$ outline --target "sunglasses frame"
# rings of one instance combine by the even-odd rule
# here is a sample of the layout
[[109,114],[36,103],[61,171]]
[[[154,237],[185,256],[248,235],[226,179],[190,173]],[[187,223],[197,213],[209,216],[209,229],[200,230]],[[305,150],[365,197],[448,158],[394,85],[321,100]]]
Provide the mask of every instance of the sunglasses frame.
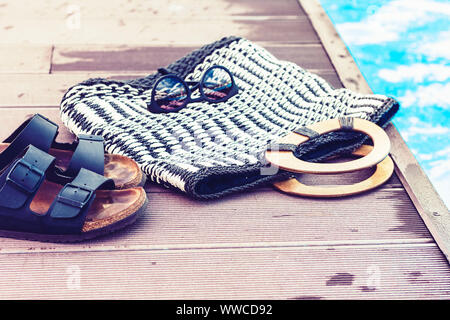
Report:
[[[233,76],[231,72],[226,68],[222,66],[215,65],[207,69],[203,74],[200,81],[186,81],[181,78],[177,75],[163,68],[158,69],[158,72],[166,74],[159,78],[154,85],[152,89],[151,100],[148,110],[153,113],[165,113],[176,112],[184,108],[188,104],[202,101],[206,101],[212,103],[218,103],[223,102],[227,100],[233,96],[238,92],[238,88],[236,84]],[[173,78],[177,80],[184,86],[187,93],[187,97],[182,105],[176,108],[170,109],[170,110],[161,108],[155,100],[156,90],[155,90],[160,82],[169,78]],[[229,74],[231,79],[232,85],[231,89],[228,95],[223,98],[219,99],[211,99],[206,96],[204,92],[204,83],[205,77],[209,71],[218,68],[225,70]],[[200,97],[196,98],[191,98],[192,93],[196,91],[198,89],[200,93]]]

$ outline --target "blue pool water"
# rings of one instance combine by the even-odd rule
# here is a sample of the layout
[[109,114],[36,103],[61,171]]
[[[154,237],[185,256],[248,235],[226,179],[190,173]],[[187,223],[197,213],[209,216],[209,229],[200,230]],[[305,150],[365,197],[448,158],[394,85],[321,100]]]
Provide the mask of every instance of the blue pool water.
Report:
[[400,103],[401,109],[394,119],[394,123],[409,147],[448,207],[450,207],[450,57],[450,0],[319,0],[349,49],[371,88],[376,93],[385,94],[396,98]]

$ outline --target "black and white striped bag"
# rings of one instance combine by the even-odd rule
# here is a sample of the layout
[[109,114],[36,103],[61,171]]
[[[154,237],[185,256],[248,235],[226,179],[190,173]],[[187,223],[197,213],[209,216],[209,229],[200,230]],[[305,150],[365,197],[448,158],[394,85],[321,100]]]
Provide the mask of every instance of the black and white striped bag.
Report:
[[[293,63],[279,60],[263,48],[243,38],[228,37],[194,51],[168,66],[167,69],[188,80],[198,80],[206,69],[214,65],[224,66],[231,71],[239,88],[238,94],[221,103],[198,102],[189,104],[179,112],[155,114],[146,110],[151,98],[152,85],[162,75],[157,73],[146,77],[129,81],[90,79],[70,88],[65,94],[61,103],[61,117],[65,125],[75,134],[98,134],[104,137],[107,152],[125,155],[135,160],[152,181],[176,188],[198,199],[216,198],[226,194],[287,177],[288,173],[280,171],[272,175],[265,175],[262,169],[265,165],[261,155],[267,146],[298,127],[336,117],[360,117],[384,126],[398,110],[398,103],[393,99],[383,95],[368,95],[356,93],[346,89],[335,89],[322,78],[305,70]],[[304,160],[319,161],[336,154],[352,151],[363,143],[365,135],[353,132],[333,132],[303,143],[294,154]]]

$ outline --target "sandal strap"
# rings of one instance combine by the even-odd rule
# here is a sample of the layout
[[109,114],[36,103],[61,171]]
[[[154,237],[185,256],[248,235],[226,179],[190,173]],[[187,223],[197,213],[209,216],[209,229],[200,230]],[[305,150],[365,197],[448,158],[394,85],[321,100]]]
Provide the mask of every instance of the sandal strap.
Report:
[[0,184],[2,187],[0,191],[0,207],[12,209],[17,209],[23,207],[26,203],[32,199],[45,178],[46,172],[55,160],[55,158],[41,150],[31,145],[26,150],[23,156],[12,163],[10,165],[0,176]]
[[46,215],[45,224],[48,232],[67,233],[72,233],[81,232],[89,208],[95,198],[95,191],[99,189],[114,189],[114,183],[112,179],[108,179],[103,176],[82,168],[73,181],[65,185],[55,199]]
[[312,139],[319,136],[320,134],[312,129],[305,126],[302,126],[293,131],[294,132],[307,137],[311,139]]
[[75,176],[79,172],[82,167],[101,175],[104,175],[104,140],[102,136],[90,135],[86,135],[82,134],[78,136],[78,143],[72,157],[68,167],[64,173],[64,175],[71,176]]
[[13,161],[27,146],[32,145],[43,151],[48,152],[58,132],[58,125],[39,114],[35,114],[34,116],[21,124],[4,142],[11,144],[0,155],[0,169],[3,168]]
[[[295,153],[299,147],[299,145],[287,143],[272,143],[266,147],[267,152],[268,151],[290,151],[294,153],[295,155]],[[312,129],[305,126],[297,128],[292,132],[294,132],[309,138],[310,139],[320,136],[320,134]]]
[[45,117],[39,114],[35,115],[21,124],[4,142],[10,144],[0,155],[0,170],[13,161],[28,145],[32,145],[48,153],[51,147],[64,150],[69,150],[74,152],[68,167],[62,175],[71,178],[77,175],[81,168],[85,168],[101,175],[104,175],[104,141],[102,136],[80,134],[76,143],[60,143],[55,141],[58,131],[59,126]]

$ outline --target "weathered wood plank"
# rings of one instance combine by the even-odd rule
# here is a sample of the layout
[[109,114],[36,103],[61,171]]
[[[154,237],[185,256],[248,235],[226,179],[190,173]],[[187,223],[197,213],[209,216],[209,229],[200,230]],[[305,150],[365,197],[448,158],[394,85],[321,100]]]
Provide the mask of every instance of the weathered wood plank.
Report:
[[412,246],[399,245],[315,248],[264,248],[260,249],[248,248],[213,250],[167,250],[73,253],[37,253],[0,255],[0,266],[2,273],[0,280],[0,299],[7,299],[153,299],[387,299],[449,299],[450,271],[445,266],[445,259],[434,244],[419,244]]
[[[18,0],[2,4],[0,8],[0,42],[9,44],[36,43],[48,44],[53,43],[115,43],[119,44],[130,43],[157,43],[165,44],[169,42],[179,43],[184,42],[198,43],[214,41],[221,37],[236,34],[260,37],[262,32],[257,30],[266,26],[259,22],[273,19],[281,21],[288,19],[300,19],[306,22],[304,12],[294,0],[265,1],[255,0],[215,0],[213,4],[210,0],[197,0],[194,6],[190,0],[181,0],[175,1],[157,0],[138,2],[119,0],[110,1],[106,4],[102,1],[91,1],[80,3],[62,3],[57,0],[45,0],[37,7],[24,0]],[[302,30],[310,32],[301,32],[301,36],[314,40],[308,22]],[[276,36],[277,22],[272,25],[272,34]],[[289,28],[282,28],[289,36]],[[95,32],[95,30],[107,30],[107,32]]]
[[219,248],[225,244],[232,246],[274,245],[291,246],[338,245],[348,245],[364,243],[386,243],[399,241],[406,243],[427,242],[431,241],[429,234],[404,190],[391,188],[378,190],[357,196],[326,200],[294,197],[271,190],[255,190],[227,197],[216,201],[200,202],[189,198],[180,192],[149,193],[149,205],[144,215],[133,225],[122,231],[88,242],[77,244],[52,244],[4,238],[0,239],[0,256],[9,252],[48,251],[134,250],[151,246],[167,247],[171,246],[189,248],[200,246]]
[[[395,127],[392,125],[388,127],[387,132],[391,140],[392,146],[391,155],[396,164],[396,171],[424,222],[425,222],[431,233],[446,257],[450,262],[450,212],[443,202],[427,177],[399,134]],[[333,25],[318,1],[302,0],[298,0],[311,20],[313,25],[319,36],[344,86],[353,90],[365,93],[372,93],[371,89],[358,68],[353,58],[347,49],[344,43],[335,30]]]
[[[0,92],[0,107],[58,107],[64,94],[70,87],[90,78],[99,77],[114,79],[131,79],[153,73],[155,71],[150,71],[145,74],[123,73],[109,73],[97,72],[85,73],[71,72],[70,74],[60,73],[47,75],[27,74],[0,74],[0,85],[2,89]],[[329,70],[321,70],[321,72],[316,72],[333,85],[337,87],[341,87],[340,82],[336,74]]]
[[335,29],[333,24],[321,6],[318,0],[298,0],[302,8],[306,11],[314,29],[317,33],[325,50],[329,56],[331,61],[335,68],[343,84],[346,88],[359,92],[366,93],[372,93],[372,92],[352,56],[344,43]]
[[[124,44],[133,45],[159,45],[163,46],[172,45],[182,46],[191,45],[201,45],[212,42],[231,35],[239,35],[254,41],[278,42],[281,38],[284,43],[320,43],[308,19],[300,16],[284,17],[236,17],[219,17],[215,18],[208,16],[198,19],[187,16],[166,18],[167,17],[159,17],[152,19],[148,17],[126,21],[122,20],[116,21],[109,19],[88,19],[83,16],[77,29],[68,29],[63,19],[50,19],[38,22],[34,19],[27,20],[21,19],[19,25],[12,21],[2,21],[0,28],[0,43],[9,44],[22,44],[26,43],[39,44],[111,44],[120,45]],[[1,28],[5,23],[12,27],[8,29]],[[95,30],[107,30],[107,32],[92,32]]]
[[24,106],[28,107],[51,106],[55,107],[59,105],[62,98],[67,89],[76,84],[91,77],[89,74],[58,75],[10,74],[0,74],[0,85],[3,89],[0,93],[0,106],[4,107],[11,106]]
[[231,243],[237,243],[317,241],[347,241],[368,240],[405,239],[429,239],[429,235],[403,189],[380,189],[376,191],[358,196],[327,201],[316,199],[294,197],[282,194],[274,190],[263,191],[257,190],[246,192],[240,195],[233,195],[217,201],[199,202],[191,199],[180,193],[169,193],[149,194],[149,207],[140,223],[123,233],[119,238],[112,237],[99,241],[104,245],[108,243],[120,246],[123,240],[127,239],[128,245],[153,244]]
[[[210,0],[203,0],[205,3],[204,10],[211,14],[211,10],[217,10],[217,15],[222,15],[224,14],[232,16],[241,15],[249,15],[284,16],[289,15],[304,16],[305,13],[295,0],[279,0],[275,1],[269,0],[227,0],[228,4],[224,11],[218,8],[212,9],[210,5],[211,4]],[[189,8],[191,5],[189,1]]]
[[18,46],[16,45],[0,45],[0,73],[49,73],[50,71],[52,51],[52,46],[48,45],[37,46],[27,45]]
[[36,113],[40,113],[56,123],[60,126],[59,130],[59,134],[56,139],[61,142],[69,142],[73,141],[74,137],[62,123],[59,116],[59,109],[55,108],[15,108],[11,109],[7,108],[0,108],[0,119],[2,119],[2,124],[0,128],[0,141],[4,141],[7,137],[27,119]]
[[389,135],[393,146],[392,158],[397,163],[396,172],[423,220],[446,257],[450,262],[450,212],[432,185],[430,181],[407,146],[394,126],[392,124],[386,129]]
[[250,16],[287,16],[291,15],[304,16],[304,12],[295,0],[214,0],[214,4],[209,0],[199,0],[193,5],[191,0],[155,0],[140,2],[135,2],[124,0],[109,0],[108,2],[94,1],[79,3],[62,3],[58,0],[42,0],[40,6],[33,6],[26,0],[17,0],[10,3],[2,3],[0,8],[4,21],[18,23],[18,21],[33,19],[39,22],[43,22],[53,19],[63,22],[66,20],[73,21],[75,17],[69,18],[79,10],[81,20],[86,20],[96,19],[103,20],[107,18],[119,24],[121,19],[125,22],[129,20],[148,20],[187,17],[202,19],[217,17]]
[[[126,71],[135,72],[148,72],[165,66],[173,62],[194,50],[199,48],[194,46],[186,47],[175,46],[145,47],[105,46],[99,46],[91,45],[89,46],[56,46],[54,50],[52,61],[52,73],[63,71],[86,71],[90,72],[95,71],[122,72]],[[323,48],[320,44],[311,44],[309,45],[296,44],[292,45],[266,45],[265,48],[279,59],[293,62],[306,69],[333,70],[333,66]]]
[[[303,175],[300,182],[310,185],[325,185],[329,186],[355,183],[360,181],[371,174],[367,174],[372,170],[368,169],[363,172],[355,172],[346,174],[338,175],[326,176],[312,175]],[[389,180],[379,188],[398,188],[403,189],[403,186],[400,181],[396,174],[394,173]],[[145,185],[145,190],[150,193],[173,192],[169,189],[161,186],[150,182]],[[258,190],[273,190],[274,188],[270,186],[263,186]]]

